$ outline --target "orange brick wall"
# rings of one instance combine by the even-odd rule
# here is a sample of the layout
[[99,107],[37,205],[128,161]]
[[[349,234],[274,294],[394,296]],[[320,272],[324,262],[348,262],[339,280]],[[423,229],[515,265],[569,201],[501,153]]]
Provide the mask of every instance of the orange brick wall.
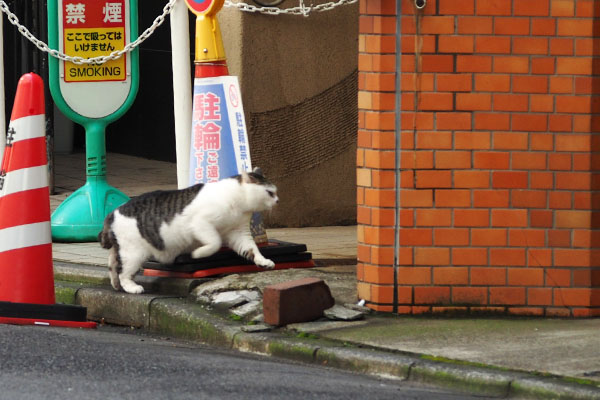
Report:
[[361,0],[359,27],[359,124],[357,157],[358,293],[372,309],[399,313],[484,312],[554,316],[600,316],[600,122],[600,0],[428,0],[424,10],[416,11],[413,0],[402,0],[400,17],[394,0]]

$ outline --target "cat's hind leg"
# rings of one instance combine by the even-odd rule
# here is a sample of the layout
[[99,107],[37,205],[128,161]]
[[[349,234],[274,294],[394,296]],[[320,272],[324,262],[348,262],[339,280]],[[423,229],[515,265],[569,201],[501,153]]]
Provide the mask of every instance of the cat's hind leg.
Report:
[[275,267],[275,263],[271,260],[264,257],[260,252],[250,232],[245,230],[232,231],[228,236],[227,241],[229,245],[236,253],[245,258],[254,262],[259,267],[267,269],[272,269]]
[[191,252],[192,258],[200,258],[207,257],[217,252],[221,248],[222,242],[220,235],[212,225],[206,224],[197,224],[194,229],[193,233],[196,240],[203,244]]
[[118,250],[113,246],[109,251],[108,260],[108,264],[110,281],[112,286],[116,290],[120,290],[121,288],[119,277],[119,273],[122,269],[119,261],[118,254]]

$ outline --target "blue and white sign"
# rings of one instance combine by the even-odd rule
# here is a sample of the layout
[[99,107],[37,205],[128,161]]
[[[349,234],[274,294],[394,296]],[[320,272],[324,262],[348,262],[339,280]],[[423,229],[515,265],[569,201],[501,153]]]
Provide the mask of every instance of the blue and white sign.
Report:
[[194,90],[190,162],[189,184],[213,182],[239,174],[243,171],[251,171],[251,162],[245,121],[238,80],[236,76],[222,76],[209,78],[196,78],[194,82]]

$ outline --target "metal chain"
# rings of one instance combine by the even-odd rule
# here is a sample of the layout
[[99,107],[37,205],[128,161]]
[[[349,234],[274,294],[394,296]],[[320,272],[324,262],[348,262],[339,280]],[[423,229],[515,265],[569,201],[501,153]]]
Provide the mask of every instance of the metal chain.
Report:
[[237,8],[241,11],[248,12],[257,12],[262,14],[271,15],[287,14],[296,15],[301,15],[308,17],[311,12],[319,12],[331,10],[339,6],[352,4],[357,2],[359,0],[339,0],[313,6],[305,6],[303,0],[299,0],[299,4],[298,6],[285,9],[281,9],[276,7],[259,7],[241,2],[235,3],[230,0],[226,0],[224,4],[225,7],[233,7]]
[[163,9],[163,13],[155,19],[152,25],[148,28],[133,42],[129,43],[121,50],[115,51],[106,56],[99,56],[91,58],[76,57],[72,57],[57,50],[49,48],[47,44],[37,38],[24,26],[20,24],[17,16],[11,12],[4,0],[0,0],[0,10],[6,14],[9,22],[18,28],[19,32],[39,49],[58,59],[80,65],[85,64],[102,64],[108,61],[118,59],[124,54],[136,48],[152,34],[164,21],[166,16],[171,12],[174,5],[177,0],[170,0]]
[[[34,36],[25,26],[21,25],[17,16],[11,12],[5,1],[0,0],[0,10],[6,14],[9,22],[18,28],[19,32],[39,49],[58,59],[80,65],[85,64],[102,64],[108,61],[118,59],[124,54],[134,49],[152,35],[155,30],[163,23],[167,15],[170,14],[177,0],[171,0],[164,6],[162,15],[158,16],[150,27],[145,30],[134,42],[129,43],[121,50],[115,51],[106,56],[99,56],[91,58],[85,58],[77,56],[73,57],[59,51],[55,49],[51,49],[48,45]],[[331,10],[342,5],[355,3],[359,0],[339,0],[335,2],[330,2],[314,6],[305,6],[303,0],[299,0],[299,6],[285,9],[281,9],[276,7],[259,7],[242,2],[238,3],[234,3],[229,0],[225,0],[224,7],[233,7],[245,12],[256,12],[269,15],[287,14],[308,16],[313,11],[319,12]]]

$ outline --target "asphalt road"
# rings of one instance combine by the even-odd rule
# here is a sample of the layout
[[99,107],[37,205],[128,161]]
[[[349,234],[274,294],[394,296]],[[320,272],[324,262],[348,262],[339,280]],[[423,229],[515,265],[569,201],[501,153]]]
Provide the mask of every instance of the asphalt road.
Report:
[[255,399],[413,399],[468,399],[472,397],[432,389],[413,386],[398,381],[379,379],[318,366],[306,365],[231,351],[217,350],[198,344],[145,335],[140,331],[104,326],[96,330],[0,325],[0,399],[14,400],[57,399]]

